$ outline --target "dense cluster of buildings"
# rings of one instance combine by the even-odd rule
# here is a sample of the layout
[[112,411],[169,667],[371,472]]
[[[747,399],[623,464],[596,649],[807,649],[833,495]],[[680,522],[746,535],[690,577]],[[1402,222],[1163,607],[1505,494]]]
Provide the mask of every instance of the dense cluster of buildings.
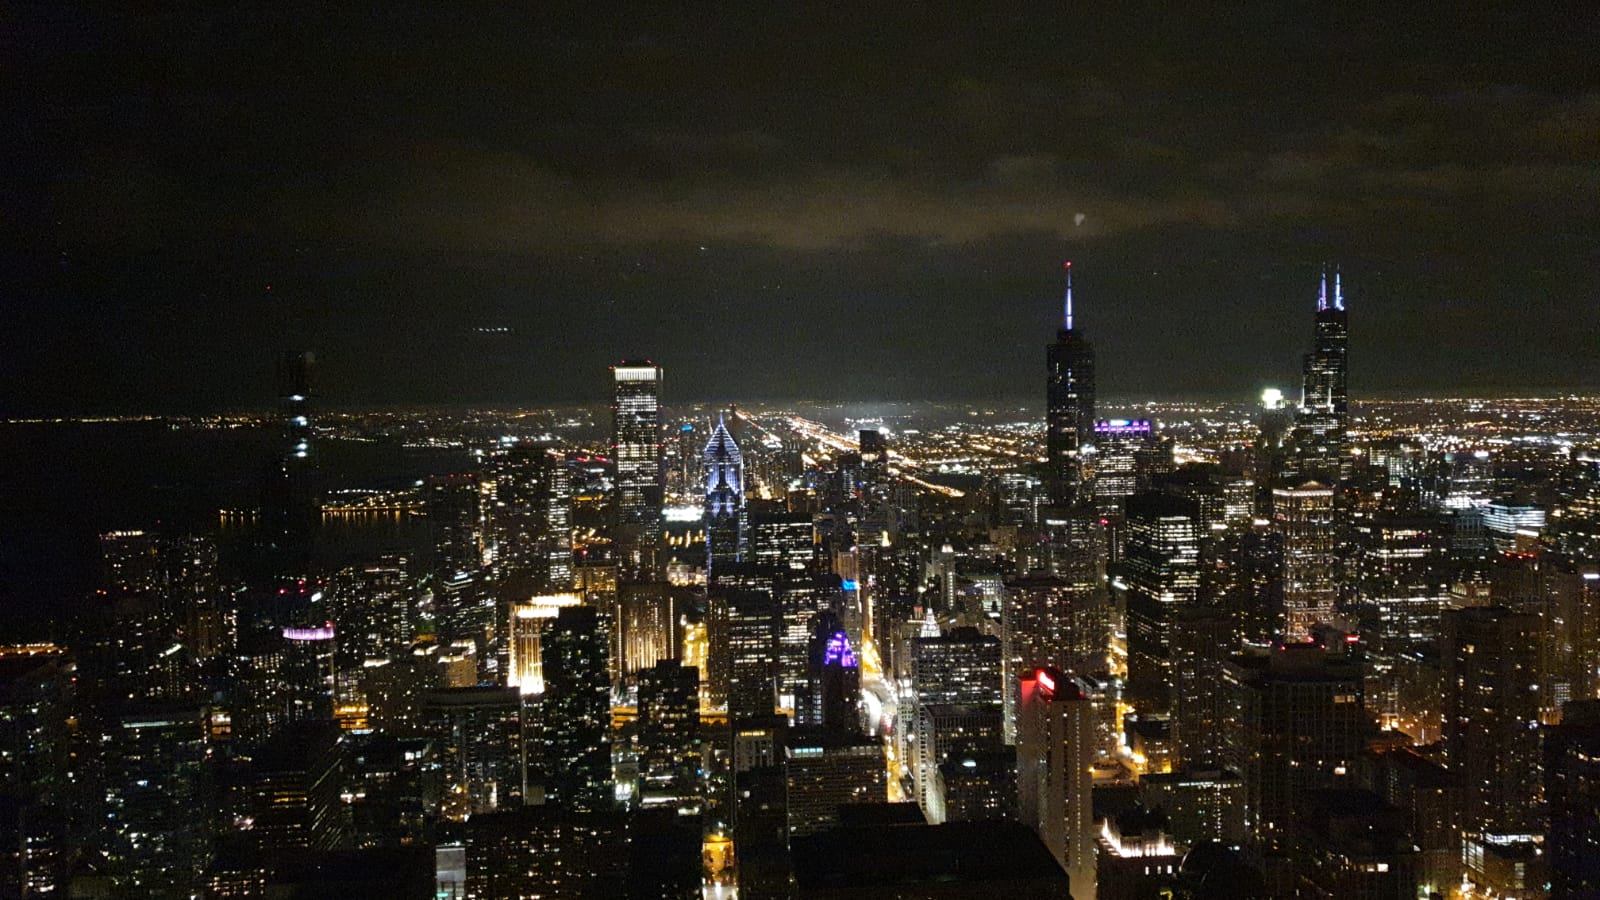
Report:
[[322,503],[310,356],[287,356],[281,368],[282,437],[241,563],[228,563],[213,536],[130,530],[102,535],[103,588],[57,643],[0,650],[0,896],[747,897],[1145,897],[1512,898],[1600,896],[1600,452],[1581,443],[1442,447],[1352,421],[1347,385],[1347,317],[1340,276],[1323,277],[1298,405],[1274,396],[1222,439],[1182,444],[1155,419],[1099,417],[1092,345],[1074,319],[1069,263],[1062,327],[1047,349],[1046,420],[1033,441],[985,443],[1003,462],[980,474],[944,472],[877,427],[842,434],[797,416],[729,408],[665,414],[662,367],[645,360],[614,365],[609,447],[511,437],[473,446],[475,467],[419,481],[392,513],[424,523],[424,543],[331,562],[317,551]]

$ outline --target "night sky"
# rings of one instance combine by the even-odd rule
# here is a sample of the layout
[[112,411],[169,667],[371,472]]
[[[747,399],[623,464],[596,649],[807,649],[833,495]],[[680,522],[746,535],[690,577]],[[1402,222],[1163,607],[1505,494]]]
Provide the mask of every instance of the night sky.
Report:
[[1184,15],[1158,4],[1068,4],[964,20],[912,3],[844,13],[793,3],[689,12],[551,4],[254,4],[97,4],[90,10],[53,2],[9,5],[0,20],[4,244],[0,282],[0,414],[235,410],[269,403],[273,354],[302,346],[317,350],[324,401],[335,406],[594,402],[606,396],[604,367],[623,357],[650,356],[667,368],[667,400],[793,398],[1042,400],[1044,350],[1059,310],[1061,260],[1074,259],[1079,322],[1098,347],[1101,395],[1247,397],[1266,384],[1294,387],[1323,261],[1341,264],[1351,318],[1351,395],[1600,390],[1600,4],[1402,4],[1379,19],[1328,4],[1285,3]]

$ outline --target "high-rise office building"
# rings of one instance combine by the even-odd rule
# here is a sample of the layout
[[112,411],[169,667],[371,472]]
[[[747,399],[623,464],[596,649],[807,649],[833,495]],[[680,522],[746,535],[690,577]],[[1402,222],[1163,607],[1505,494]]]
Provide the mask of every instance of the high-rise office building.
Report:
[[741,562],[746,553],[746,513],[744,497],[744,465],[740,450],[730,434],[721,417],[704,449],[705,495],[705,520],[708,574],[722,565]]
[[1352,656],[1331,654],[1316,644],[1288,644],[1266,652],[1234,656],[1224,668],[1224,686],[1236,703],[1237,751],[1246,787],[1248,824],[1257,844],[1266,849],[1282,850],[1293,844],[1295,820],[1311,790],[1345,785],[1344,776],[1351,773],[1369,725],[1363,706],[1362,665]]
[[573,810],[611,809],[613,801],[610,729],[610,671],[605,623],[596,609],[588,606],[561,607],[542,637],[543,675],[546,689],[541,704],[547,782],[558,800]]
[[573,592],[538,596],[514,603],[510,606],[507,651],[506,686],[517,688],[523,696],[541,694],[545,691],[543,671],[542,640],[544,628],[564,607],[581,605],[583,595]]
[[641,804],[646,807],[668,806],[682,813],[691,813],[700,809],[704,765],[701,758],[698,692],[699,672],[694,666],[682,666],[675,660],[660,660],[654,666],[638,673],[638,737]]
[[1331,485],[1349,477],[1352,462],[1348,432],[1347,350],[1348,338],[1347,318],[1339,274],[1335,273],[1333,297],[1328,296],[1327,276],[1324,272],[1315,317],[1313,349],[1304,359],[1301,403],[1290,439],[1294,456],[1292,464],[1299,480],[1320,480]]
[[838,576],[792,571],[775,573],[772,590],[778,602],[780,621],[778,652],[778,686],[780,707],[798,710],[798,704],[808,688],[810,659],[809,650],[817,619],[820,614],[841,607],[841,580]]
[[1544,742],[1544,792],[1549,805],[1549,829],[1546,847],[1550,860],[1552,897],[1600,896],[1600,700],[1589,699],[1565,704],[1563,722],[1547,731]]
[[1002,641],[995,636],[984,634],[970,626],[962,626],[937,636],[919,637],[912,640],[912,690],[918,704],[999,704],[1002,699]]
[[1273,523],[1283,542],[1283,578],[1284,636],[1291,641],[1308,640],[1313,624],[1330,622],[1334,616],[1337,597],[1337,550],[1334,517],[1333,490],[1316,482],[1307,482],[1298,487],[1273,489]]
[[816,552],[816,531],[812,514],[807,512],[787,513],[756,513],[750,519],[750,561],[770,569],[798,573],[808,572],[814,568]]
[[1171,833],[1179,841],[1191,847],[1208,841],[1237,846],[1246,840],[1245,786],[1240,776],[1231,770],[1185,769],[1168,773],[1147,773],[1139,779],[1140,800],[1146,808],[1163,810],[1168,817]]
[[313,354],[309,352],[290,352],[280,356],[276,366],[278,407],[282,430],[282,445],[271,461],[264,486],[262,505],[262,533],[274,570],[280,574],[302,573],[309,562],[313,535],[320,522],[320,498],[316,481],[317,457],[313,445],[311,419]]
[[339,701],[351,697],[350,684],[359,678],[359,671],[367,659],[385,659],[407,650],[415,640],[420,617],[416,612],[421,590],[406,556],[386,553],[364,564],[345,567],[332,576],[325,591],[330,607],[329,612],[338,632],[335,654]]
[[934,777],[933,794],[946,822],[1004,819],[1018,820],[1016,760],[1014,749],[1002,746],[998,749],[969,754],[951,754],[939,767]]
[[1160,492],[1143,492],[1128,498],[1126,506],[1127,541],[1124,550],[1123,568],[1125,573],[1129,666],[1128,697],[1144,712],[1167,712],[1171,709],[1173,622],[1177,609],[1194,606],[1199,590],[1199,508],[1192,500]]
[[858,661],[843,624],[832,612],[825,611],[817,616],[807,653],[808,667],[807,688],[798,700],[796,721],[799,726],[819,727],[831,732],[860,733],[860,670]]
[[940,768],[952,757],[969,758],[980,754],[1001,752],[1006,749],[1003,738],[1002,707],[997,703],[971,704],[951,704],[936,703],[918,705],[916,715],[916,735],[913,773],[916,789],[916,799],[925,819],[934,825],[946,821],[943,792],[939,783]]
[[1539,616],[1498,606],[1446,610],[1444,617],[1441,656],[1444,668],[1445,702],[1443,745],[1452,769],[1459,771],[1463,784],[1461,828],[1468,834],[1503,833],[1528,834],[1540,829],[1540,714],[1541,704],[1539,657],[1544,635]]
[[1520,545],[1535,543],[1546,526],[1546,510],[1536,505],[1503,499],[1489,502],[1483,511],[1483,527],[1492,550],[1499,553],[1518,552]]
[[1096,420],[1093,431],[1093,492],[1096,508],[1104,515],[1119,515],[1126,499],[1142,489],[1149,489],[1148,477],[1140,484],[1140,458],[1148,455],[1152,445],[1157,443],[1149,420]]
[[839,825],[841,805],[884,802],[887,795],[887,777],[882,745],[877,738],[818,729],[797,729],[790,732],[785,751],[784,777],[787,787],[787,810],[788,832],[792,838]]
[[614,393],[612,405],[612,455],[615,468],[615,490],[613,502],[613,523],[617,530],[618,549],[623,577],[628,580],[655,580],[659,545],[662,531],[662,445],[659,403],[663,369],[648,361],[628,361],[612,367]]
[[1405,697],[1416,673],[1410,661],[1420,651],[1437,647],[1441,613],[1449,598],[1448,524],[1442,517],[1382,513],[1354,521],[1351,528],[1356,553],[1354,610],[1367,651],[1369,669],[1367,707],[1387,727],[1398,727],[1407,719]]
[[284,864],[308,850],[330,850],[346,846],[349,836],[340,794],[341,751],[338,728],[331,722],[306,721],[293,723],[266,743],[254,758],[255,781],[252,794],[250,834],[259,850],[270,859]]
[[1071,265],[1070,261],[1064,265],[1067,281],[1063,309],[1063,322],[1054,342],[1047,346],[1047,384],[1046,437],[1051,501],[1058,506],[1069,506],[1079,499],[1083,478],[1081,454],[1093,441],[1095,398],[1094,355],[1092,347],[1083,332],[1075,327],[1072,296]]
[[887,443],[883,432],[875,428],[858,430],[859,451],[868,484],[880,483],[886,476],[889,458]]
[[513,897],[628,897],[629,833],[627,817],[619,813],[574,812],[554,805],[521,807],[472,816],[465,826],[465,898]]
[[1365,638],[1381,651],[1437,640],[1441,610],[1449,598],[1448,531],[1444,519],[1424,516],[1377,515],[1352,523],[1358,553],[1356,605],[1364,626]]
[[490,515],[494,545],[493,573],[495,594],[502,600],[513,601],[548,592],[570,590],[573,582],[570,476],[565,461],[539,445],[521,444],[497,455],[492,463],[494,494]]
[[336,631],[331,621],[312,627],[286,627],[282,629],[283,646],[280,669],[285,690],[285,710],[288,721],[307,719],[332,719],[336,700]]
[[1098,726],[1106,701],[1087,683],[1056,668],[1040,668],[1021,675],[1017,736],[1018,809],[1023,823],[1032,826],[1060,865],[1069,873],[1074,896],[1095,897],[1095,840],[1091,770],[1102,748]]
[[653,665],[659,660],[679,657],[679,597],[666,582],[624,584],[619,586],[612,609],[611,634],[611,663],[614,676],[626,676]]
[[771,716],[776,708],[781,618],[778,601],[773,592],[773,578],[765,567],[748,564],[725,567],[708,590],[708,614],[709,664],[712,669],[713,693],[725,686],[729,716],[738,719]]
[[57,648],[48,646],[7,652],[10,648],[0,649],[0,724],[0,792],[22,795],[33,791],[51,798],[69,784],[72,739],[70,721],[73,712],[76,681],[72,657]]
[[1234,623],[1236,639],[1263,644],[1282,632],[1283,538],[1268,521],[1257,519],[1245,527],[1233,528],[1212,537],[1202,569],[1201,595],[1208,603],[1223,609]]
[[461,573],[476,573],[482,565],[485,540],[482,503],[483,493],[479,478],[472,474],[445,474],[430,476],[426,484],[426,508],[435,546],[438,572],[445,578]]
[[1007,731],[1008,739],[1017,720],[1016,695],[1010,685],[1019,677],[1039,667],[1052,667],[1075,673],[1094,673],[1106,670],[1109,650],[1108,613],[1104,587],[1096,582],[1044,576],[1029,576],[1006,581],[1002,605],[1002,631]]
[[211,793],[212,781],[206,777],[208,760],[207,709],[196,704],[147,705],[128,709],[103,733],[99,755],[106,768],[106,808],[99,844],[117,881],[132,893],[181,893],[192,889],[209,858],[215,838],[214,823],[195,813],[216,799]]
[[1182,764],[1189,768],[1220,766],[1231,757],[1227,739],[1233,710],[1217,687],[1222,681],[1223,667],[1230,656],[1239,649],[1232,619],[1222,610],[1212,607],[1188,607],[1168,610],[1163,624],[1168,628],[1167,660],[1172,686],[1172,737]]
[[528,729],[524,726],[525,706],[519,689],[492,685],[433,689],[421,698],[423,733],[434,740],[448,793],[465,801],[462,812],[475,814],[521,803],[525,795]]
[[1109,640],[1110,615],[1107,588],[1107,534],[1098,517],[1085,509],[1059,516],[1047,509],[1040,543],[1026,549],[1025,554],[1034,556],[1021,567],[1029,574],[1006,580],[1001,606],[1003,635],[1034,641],[1039,651],[1048,661],[1023,662],[1011,676],[1038,665],[1059,665],[1072,671],[1100,671]]

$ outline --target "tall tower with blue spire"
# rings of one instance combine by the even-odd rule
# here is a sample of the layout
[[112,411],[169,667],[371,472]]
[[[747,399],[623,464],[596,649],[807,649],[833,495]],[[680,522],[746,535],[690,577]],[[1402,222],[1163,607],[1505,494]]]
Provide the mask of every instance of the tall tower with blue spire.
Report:
[[740,562],[745,553],[746,523],[742,454],[729,432],[721,415],[705,448],[703,457],[706,476],[705,511],[708,575],[715,572],[718,567]]
[[1054,342],[1047,346],[1047,386],[1046,435],[1050,500],[1055,506],[1071,506],[1081,498],[1083,481],[1082,452],[1092,442],[1095,410],[1094,352],[1083,332],[1075,327],[1072,288],[1072,264],[1069,260],[1063,266],[1066,279],[1062,324]]

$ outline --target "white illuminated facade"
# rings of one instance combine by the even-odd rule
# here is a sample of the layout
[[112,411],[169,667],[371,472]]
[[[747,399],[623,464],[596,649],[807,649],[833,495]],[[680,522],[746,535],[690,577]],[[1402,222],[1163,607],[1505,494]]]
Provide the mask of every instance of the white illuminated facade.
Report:
[[523,695],[540,694],[545,690],[542,661],[541,634],[547,621],[555,618],[562,607],[581,605],[583,597],[578,593],[558,593],[534,597],[511,605],[507,686],[519,689]]

